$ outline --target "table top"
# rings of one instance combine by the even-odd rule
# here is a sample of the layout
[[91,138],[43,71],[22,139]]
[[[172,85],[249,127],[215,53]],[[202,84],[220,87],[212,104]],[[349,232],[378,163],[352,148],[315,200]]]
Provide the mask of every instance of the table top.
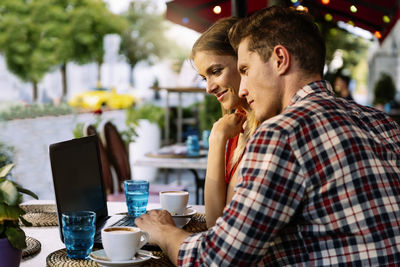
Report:
[[139,166],[154,167],[158,168],[177,169],[192,169],[205,170],[207,167],[207,150],[201,150],[200,153],[201,153],[199,157],[184,156],[182,151],[186,151],[184,144],[175,144],[168,146],[164,147],[156,151],[148,153],[141,157],[135,158],[132,165]]
[[[38,240],[41,244],[41,251],[36,255],[30,258],[21,261],[20,267],[27,267],[46,266],[46,257],[51,253],[57,250],[65,248],[65,246],[62,242],[60,238],[59,230],[58,226],[47,226],[45,227],[22,227],[25,232],[26,236],[31,237]],[[108,202],[107,205],[109,214],[112,215],[123,212],[127,212],[127,208],[125,202]],[[55,200],[33,200],[22,203],[25,205],[55,205]],[[147,208],[148,210],[153,209],[160,208],[160,205],[155,203],[149,203]],[[204,213],[204,206],[194,205],[193,204],[193,208],[200,213]]]

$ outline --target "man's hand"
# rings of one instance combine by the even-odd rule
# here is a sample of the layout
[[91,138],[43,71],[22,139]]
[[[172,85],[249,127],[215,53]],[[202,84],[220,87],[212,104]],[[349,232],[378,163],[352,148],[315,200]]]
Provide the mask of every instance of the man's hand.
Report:
[[144,231],[149,234],[149,243],[156,244],[168,255],[170,259],[173,263],[177,264],[178,253],[180,245],[190,234],[179,228],[177,228],[169,212],[165,210],[152,210],[148,212],[135,219],[135,224]]

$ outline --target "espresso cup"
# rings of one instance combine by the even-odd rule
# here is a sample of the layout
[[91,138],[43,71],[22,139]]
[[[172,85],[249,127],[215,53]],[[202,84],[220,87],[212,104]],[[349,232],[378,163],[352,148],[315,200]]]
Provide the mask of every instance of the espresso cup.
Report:
[[163,191],[159,193],[160,199],[161,208],[168,211],[171,215],[182,215],[185,211],[187,206],[189,195],[190,194],[186,191]]
[[109,227],[102,229],[101,234],[103,247],[107,257],[114,261],[122,261],[131,260],[139,250],[142,247],[148,242],[149,237],[148,233],[143,231],[139,228],[135,227],[127,227]]

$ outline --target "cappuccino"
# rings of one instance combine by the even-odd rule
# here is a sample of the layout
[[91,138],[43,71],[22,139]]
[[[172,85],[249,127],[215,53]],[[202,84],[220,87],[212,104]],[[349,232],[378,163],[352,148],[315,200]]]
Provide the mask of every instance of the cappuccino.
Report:
[[187,191],[163,191],[159,193],[160,199],[161,208],[168,211],[171,215],[182,215],[186,211],[186,207],[188,202],[189,194]]

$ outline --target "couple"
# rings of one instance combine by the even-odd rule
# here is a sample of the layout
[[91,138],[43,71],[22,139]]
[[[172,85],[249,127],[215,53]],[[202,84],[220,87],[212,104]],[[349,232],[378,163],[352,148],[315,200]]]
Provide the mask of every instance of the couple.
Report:
[[[375,109],[364,107],[335,95],[330,84],[322,79],[325,54],[325,45],[318,29],[308,14],[281,7],[272,7],[260,11],[235,23],[229,31],[229,40],[237,54],[222,47],[220,51],[205,48],[196,50],[196,45],[201,43],[201,36],[193,50],[193,58],[200,74],[206,79],[208,92],[215,94],[226,109],[236,109],[236,113],[225,116],[215,123],[210,138],[210,146],[214,150],[214,162],[209,162],[206,180],[206,189],[221,193],[206,196],[206,215],[210,228],[205,232],[192,234],[176,227],[168,211],[152,211],[136,219],[135,223],[150,234],[150,242],[158,244],[174,263],[183,266],[311,266],[384,266],[400,264],[400,127],[383,113]],[[239,165],[231,176],[237,179],[235,188],[229,185],[225,192],[214,188],[224,188],[220,180],[211,181],[225,175],[223,157],[226,140],[237,135],[244,126],[246,132],[237,139],[239,148],[247,142],[243,156],[233,154],[233,163],[241,161]],[[221,206],[213,210],[214,215],[209,214],[210,200]],[[255,131],[256,122],[245,120],[243,113],[261,123]],[[240,72],[240,78],[235,73],[235,68]],[[240,98],[236,96],[237,85]]]

